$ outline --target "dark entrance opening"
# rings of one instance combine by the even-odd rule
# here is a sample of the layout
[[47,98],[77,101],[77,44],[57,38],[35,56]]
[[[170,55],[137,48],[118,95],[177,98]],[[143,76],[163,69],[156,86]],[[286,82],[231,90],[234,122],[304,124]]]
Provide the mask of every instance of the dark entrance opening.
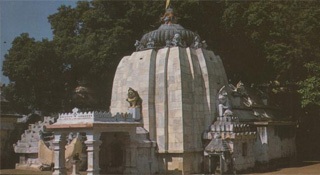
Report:
[[220,155],[212,154],[208,156],[209,162],[208,172],[211,174],[219,174],[220,172]]
[[124,170],[125,160],[125,153],[126,133],[120,132],[111,132],[109,133],[102,133],[101,135],[101,139],[102,143],[100,147],[100,156],[99,154],[100,162],[100,169],[101,169],[100,173],[103,174],[123,174]]

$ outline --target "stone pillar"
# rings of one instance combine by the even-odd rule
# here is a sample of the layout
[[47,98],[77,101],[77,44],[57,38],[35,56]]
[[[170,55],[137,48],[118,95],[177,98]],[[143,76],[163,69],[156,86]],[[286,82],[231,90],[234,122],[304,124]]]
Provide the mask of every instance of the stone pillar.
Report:
[[87,132],[87,139],[85,142],[85,143],[87,147],[87,163],[88,167],[87,171],[87,175],[99,175],[100,170],[99,165],[99,154],[100,148],[99,148],[102,142],[100,141],[100,137],[101,133],[89,132]]
[[54,149],[54,173],[53,171],[52,175],[64,175],[66,174],[65,161],[65,153],[66,137],[66,133],[54,132],[54,139],[53,143]]
[[136,164],[137,158],[136,153],[137,155],[137,146],[135,142],[134,134],[131,133],[130,136],[131,137],[128,137],[126,149],[125,165],[125,169],[124,174],[138,174]]
[[224,162],[222,157],[223,153],[219,155],[220,165],[220,174],[222,175],[224,172]]
[[209,172],[209,174],[212,174],[212,168],[211,155],[209,154],[208,158],[209,156],[208,160]]
[[80,175],[79,170],[79,160],[73,160],[72,163],[72,171],[71,175]]

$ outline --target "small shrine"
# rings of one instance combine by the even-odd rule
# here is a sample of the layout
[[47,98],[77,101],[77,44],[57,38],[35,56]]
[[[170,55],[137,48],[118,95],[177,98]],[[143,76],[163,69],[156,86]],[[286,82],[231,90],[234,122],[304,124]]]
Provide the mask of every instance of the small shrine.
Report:
[[[241,81],[235,86],[229,84],[221,88],[218,93],[217,106],[217,116],[215,121],[211,125],[209,130],[205,131],[203,136],[205,148],[204,153],[206,162],[205,166],[206,172],[213,173],[217,172],[221,173],[233,173],[256,167],[258,163],[262,165],[280,158],[290,157],[294,158],[296,153],[295,142],[295,136],[294,132],[296,123],[286,117],[282,116],[279,109],[269,104],[265,94],[261,91],[251,88],[247,88]],[[291,131],[291,134],[284,134],[288,131]]]
[[[65,163],[65,152],[66,140],[67,136],[70,132],[75,133],[83,133],[87,139],[84,142],[86,148],[87,154],[87,174],[99,174],[100,170],[99,153],[102,142],[101,139],[110,139],[108,138],[100,138],[105,133],[116,133],[114,132],[126,133],[126,136],[128,139],[124,149],[126,154],[129,154],[123,157],[128,159],[125,166],[123,167],[125,172],[131,172],[131,168],[134,167],[134,157],[130,156],[131,153],[135,151],[136,147],[133,143],[135,139],[136,135],[136,128],[142,126],[141,122],[135,120],[132,113],[127,113],[123,114],[118,113],[114,115],[110,113],[102,112],[80,112],[78,108],[74,108],[72,113],[59,114],[59,119],[58,117],[57,122],[47,127],[48,130],[53,131],[54,135],[53,145],[54,149],[54,170],[53,174],[66,174]],[[136,118],[140,116],[135,115]]]

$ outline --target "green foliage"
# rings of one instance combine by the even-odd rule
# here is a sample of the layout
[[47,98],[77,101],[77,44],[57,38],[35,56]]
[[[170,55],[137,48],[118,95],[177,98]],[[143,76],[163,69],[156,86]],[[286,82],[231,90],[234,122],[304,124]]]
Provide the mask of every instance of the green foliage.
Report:
[[5,60],[3,64],[3,69],[4,75],[8,76],[11,81],[8,87],[6,87],[6,97],[10,101],[14,102],[16,107],[21,111],[26,112],[31,109],[42,109],[46,111],[53,111],[58,109],[61,103],[60,101],[63,85],[61,80],[62,74],[62,62],[57,56],[52,48],[55,46],[49,40],[36,41],[25,33],[22,34],[13,41],[13,45],[9,52],[5,57]]
[[[313,104],[320,105],[320,100],[317,88],[313,88],[319,81],[319,72],[311,72],[306,70],[310,68],[310,64],[314,65],[318,65],[320,58],[320,42],[319,38],[320,24],[320,4],[316,1],[277,1],[239,2],[226,2],[227,7],[224,13],[223,19],[223,23],[228,32],[243,36],[256,46],[265,56],[256,59],[264,59],[273,66],[271,72],[274,72],[274,77],[269,77],[284,84],[298,84],[299,91],[303,96],[302,106],[309,104]],[[269,71],[264,72],[269,74]]]
[[309,74],[306,79],[303,80],[299,82],[298,83],[300,87],[301,88],[297,91],[302,95],[302,106],[305,107],[309,105],[316,105],[320,106],[320,63],[309,63],[305,65],[309,73]]

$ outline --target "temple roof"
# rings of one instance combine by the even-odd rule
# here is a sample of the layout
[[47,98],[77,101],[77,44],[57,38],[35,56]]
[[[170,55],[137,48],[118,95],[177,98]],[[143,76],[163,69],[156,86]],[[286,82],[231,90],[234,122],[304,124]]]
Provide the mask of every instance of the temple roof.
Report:
[[191,31],[186,29],[180,25],[178,24],[162,24],[158,29],[145,34],[141,39],[140,42],[142,44],[147,45],[149,38],[152,38],[153,39],[155,43],[155,47],[165,47],[167,44],[167,42],[172,40],[177,33],[181,35],[180,36],[185,45],[185,47],[190,47],[194,44],[196,35],[198,38],[199,36],[199,35]]
[[218,137],[213,139],[212,139],[209,144],[205,147],[205,151],[209,153],[216,153],[225,152],[230,150],[226,141],[222,139],[220,138],[222,137]]
[[165,13],[161,19],[163,23],[158,29],[144,34],[140,40],[136,40],[135,46],[137,51],[140,50],[152,49],[156,48],[171,47],[176,47],[174,46],[182,47],[205,48],[207,47],[205,41],[201,41],[199,35],[191,31],[186,29],[180,25],[176,23],[176,19],[172,8],[168,8]]
[[271,122],[278,121],[293,121],[290,117],[283,114],[280,108],[271,102],[269,100],[265,93],[257,89],[243,85],[241,81],[235,86],[230,84],[225,86],[220,89],[219,93],[219,97],[226,96],[228,102],[227,107],[229,109],[233,112],[233,116],[237,116],[240,122],[246,122],[267,121]]

